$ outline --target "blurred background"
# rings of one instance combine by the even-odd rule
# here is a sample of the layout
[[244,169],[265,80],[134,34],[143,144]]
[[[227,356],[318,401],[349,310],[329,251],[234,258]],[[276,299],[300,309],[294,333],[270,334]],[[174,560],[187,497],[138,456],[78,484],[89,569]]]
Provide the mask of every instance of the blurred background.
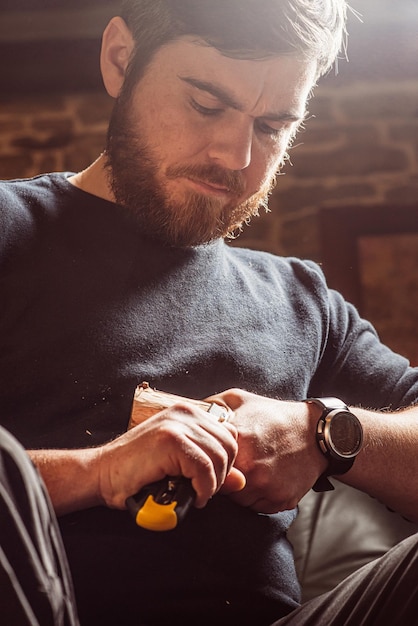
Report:
[[[384,341],[418,365],[418,341],[416,327],[418,304],[418,0],[351,0],[351,6],[362,16],[349,15],[348,61],[341,57],[337,69],[321,80],[309,107],[310,117],[291,150],[291,163],[286,165],[270,203],[271,213],[254,220],[233,245],[247,246],[275,253],[310,258],[321,263],[330,285],[338,288],[374,323]],[[0,0],[0,179],[31,176],[51,170],[79,171],[95,159],[102,150],[112,102],[102,87],[98,63],[101,34],[109,18],[118,12],[118,0]]]

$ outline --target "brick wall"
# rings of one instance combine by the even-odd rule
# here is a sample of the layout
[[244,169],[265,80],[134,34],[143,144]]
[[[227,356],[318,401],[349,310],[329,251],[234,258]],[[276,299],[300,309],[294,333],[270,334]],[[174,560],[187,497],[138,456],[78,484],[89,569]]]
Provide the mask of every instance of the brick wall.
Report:
[[285,252],[309,256],[317,259],[321,257],[318,234],[316,230],[318,226],[317,215],[320,207],[336,207],[340,205],[402,202],[409,203],[418,202],[418,77],[417,80],[377,81],[373,84],[361,80],[335,89],[330,82],[318,91],[311,103],[310,112],[316,116],[307,122],[306,129],[299,134],[294,147],[290,152],[292,165],[286,167],[284,176],[279,179],[273,205],[276,216],[277,239]]
[[61,170],[79,171],[89,165],[103,150],[107,124],[113,101],[104,93],[87,92],[70,94],[23,95],[0,98],[0,178],[4,179],[33,176],[46,171]]

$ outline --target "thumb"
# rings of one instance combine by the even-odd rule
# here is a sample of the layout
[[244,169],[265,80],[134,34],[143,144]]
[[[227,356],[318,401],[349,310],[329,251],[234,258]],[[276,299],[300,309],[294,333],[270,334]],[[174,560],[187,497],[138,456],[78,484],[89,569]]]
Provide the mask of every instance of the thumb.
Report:
[[246,484],[246,480],[245,476],[241,471],[236,468],[232,467],[225,480],[219,492],[224,495],[240,491],[244,488]]

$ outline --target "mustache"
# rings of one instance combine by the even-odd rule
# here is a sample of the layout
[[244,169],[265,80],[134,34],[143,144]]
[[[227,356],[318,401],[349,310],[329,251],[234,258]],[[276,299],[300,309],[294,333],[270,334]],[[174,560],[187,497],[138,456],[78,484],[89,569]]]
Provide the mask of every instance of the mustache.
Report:
[[240,171],[227,170],[215,164],[209,165],[175,165],[167,167],[166,176],[170,179],[181,178],[183,177],[225,188],[231,193],[238,196],[242,195],[245,190],[245,182],[243,176]]

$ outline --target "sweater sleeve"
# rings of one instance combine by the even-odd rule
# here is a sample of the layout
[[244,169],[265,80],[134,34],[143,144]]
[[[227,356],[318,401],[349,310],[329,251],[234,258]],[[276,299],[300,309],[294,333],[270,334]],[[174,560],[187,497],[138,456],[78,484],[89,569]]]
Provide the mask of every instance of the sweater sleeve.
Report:
[[395,409],[405,407],[416,402],[418,398],[418,368],[412,368],[406,358],[394,352],[381,342],[372,324],[360,316],[356,308],[345,300],[339,292],[327,288],[321,270],[312,266],[317,275],[316,286],[316,295],[323,321],[323,349],[319,363],[310,385],[310,396],[338,396],[350,405],[374,409]]

